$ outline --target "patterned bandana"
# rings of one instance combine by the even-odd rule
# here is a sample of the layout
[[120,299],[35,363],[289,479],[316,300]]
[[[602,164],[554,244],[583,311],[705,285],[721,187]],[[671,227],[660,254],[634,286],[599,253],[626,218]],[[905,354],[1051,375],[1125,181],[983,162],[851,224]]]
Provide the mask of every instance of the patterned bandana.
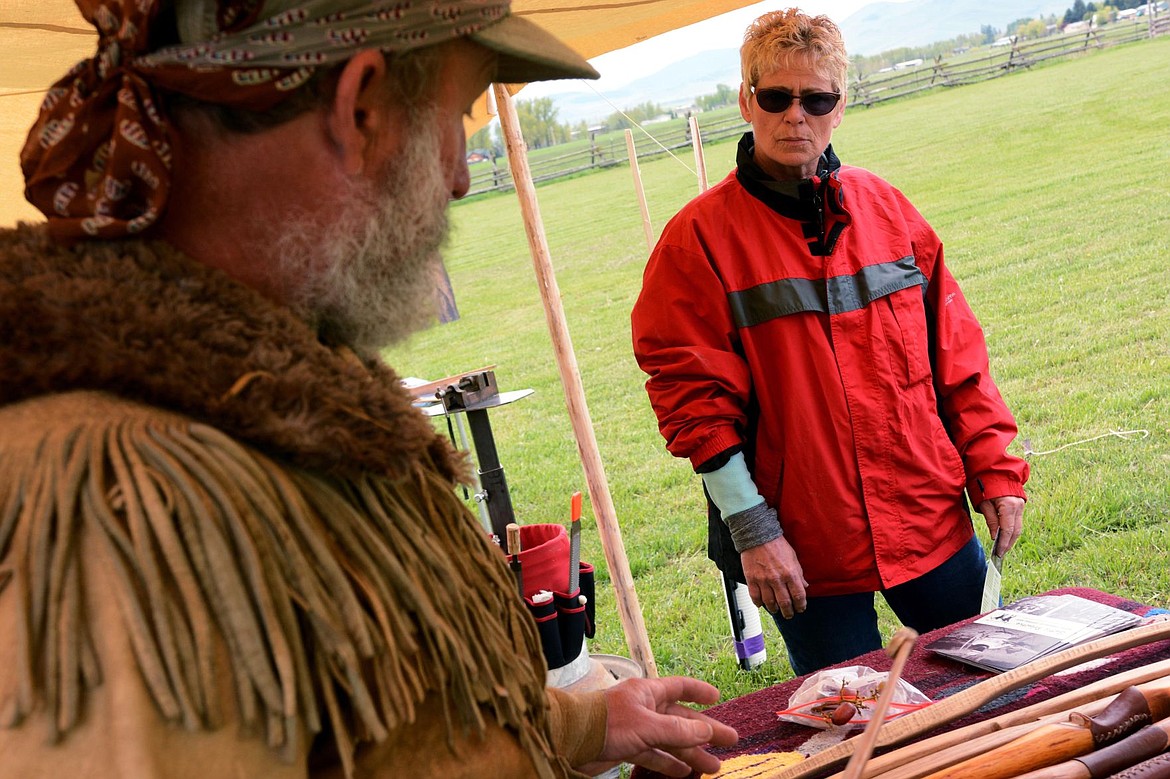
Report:
[[[91,238],[116,239],[139,233],[157,221],[166,203],[170,187],[171,154],[170,129],[155,90],[170,90],[213,104],[262,111],[272,108],[309,80],[317,67],[343,62],[360,49],[376,48],[388,53],[401,53],[475,33],[508,15],[510,0],[149,0],[75,0],[84,17],[99,30],[98,52],[92,59],[81,62],[49,89],[21,154],[27,199],[46,215],[53,236],[63,242]],[[153,51],[154,20],[165,3],[176,3],[181,44]]]

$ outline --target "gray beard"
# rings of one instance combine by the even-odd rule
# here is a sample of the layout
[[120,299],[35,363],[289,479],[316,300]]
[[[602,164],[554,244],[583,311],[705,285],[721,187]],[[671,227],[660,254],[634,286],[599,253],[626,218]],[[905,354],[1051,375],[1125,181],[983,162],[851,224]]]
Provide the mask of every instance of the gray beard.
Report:
[[277,243],[281,278],[285,281],[290,308],[315,327],[326,343],[348,346],[364,358],[374,357],[380,349],[400,341],[434,321],[437,311],[437,281],[442,271],[441,248],[447,235],[446,211],[449,197],[443,173],[435,124],[422,115],[411,122],[401,151],[373,181],[355,179],[342,194],[332,219],[324,223],[302,222],[300,227],[287,225]]

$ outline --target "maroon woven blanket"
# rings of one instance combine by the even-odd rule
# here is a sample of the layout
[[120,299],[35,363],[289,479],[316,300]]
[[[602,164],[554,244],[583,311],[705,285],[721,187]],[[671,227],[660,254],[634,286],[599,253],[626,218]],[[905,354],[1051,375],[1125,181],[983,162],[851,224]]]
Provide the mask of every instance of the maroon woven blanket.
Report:
[[[807,740],[824,731],[779,720],[776,713],[786,708],[789,700],[806,677],[798,678],[737,698],[707,709],[707,714],[734,727],[739,735],[739,743],[731,749],[711,750],[723,759],[747,753],[787,752],[798,751]],[[1116,654],[1100,662],[1048,677],[997,698],[975,712],[944,727],[949,730],[994,717],[1057,696],[1118,673],[1170,657],[1170,641],[1162,641]],[[919,638],[901,676],[933,700],[946,698],[993,675],[925,651],[923,647],[965,622],[924,634]],[[1045,594],[1071,594],[1141,615],[1147,614],[1153,607],[1091,589],[1067,588]],[[891,660],[882,649],[841,664],[867,666],[877,671],[889,671]],[[665,779],[659,774],[636,766],[630,779]],[[940,732],[941,728],[918,737],[924,739]],[[839,767],[819,774],[825,776],[838,771]]]

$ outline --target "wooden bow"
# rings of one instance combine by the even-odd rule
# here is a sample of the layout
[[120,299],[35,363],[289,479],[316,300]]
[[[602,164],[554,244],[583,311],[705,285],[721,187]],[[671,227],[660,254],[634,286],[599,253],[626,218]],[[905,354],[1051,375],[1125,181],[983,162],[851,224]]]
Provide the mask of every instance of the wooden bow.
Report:
[[1093,779],[1097,777],[1110,776],[1160,754],[1170,748],[1170,719],[1163,719],[1136,732],[1112,744],[1097,749],[1090,754],[1021,775],[1016,779]]
[[853,755],[848,764],[845,773],[846,779],[860,779],[871,754],[888,708],[900,679],[906,661],[918,637],[918,633],[911,628],[901,627],[891,638],[885,652],[893,658],[892,665],[869,722],[859,739]]
[[1098,715],[1091,717],[1075,712],[1069,716],[1069,721],[1045,725],[995,749],[930,774],[925,779],[1009,779],[1085,755],[1102,746],[1110,744],[1143,727],[1170,715],[1170,678],[1127,688]]
[[[1119,692],[1129,687],[1170,676],[1170,660],[1163,660],[1106,677],[1088,685],[1026,707],[956,729],[948,730],[881,755],[870,762],[867,776],[883,779],[917,779],[938,769],[984,753],[1029,732],[1039,726],[1064,721],[1076,710],[1090,716],[1103,711]],[[828,779],[843,779],[843,774],[837,773]]]
[[[887,724],[882,730],[877,740],[877,747],[896,745],[968,714],[999,696],[1025,685],[1084,662],[1157,641],[1170,638],[1170,621],[1156,622],[1079,645],[1034,662],[1023,665],[974,685],[956,694]],[[848,739],[784,771],[772,775],[771,779],[805,779],[848,760],[855,748],[857,739]]]

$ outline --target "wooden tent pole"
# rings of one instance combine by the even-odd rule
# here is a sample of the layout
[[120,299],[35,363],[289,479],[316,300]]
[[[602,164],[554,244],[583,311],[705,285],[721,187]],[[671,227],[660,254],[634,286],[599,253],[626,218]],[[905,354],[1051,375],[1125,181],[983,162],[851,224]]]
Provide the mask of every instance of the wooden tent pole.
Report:
[[571,422],[587,481],[587,486],[610,576],[616,595],[618,610],[632,659],[639,664],[647,677],[657,677],[657,670],[637,598],[614,507],[596,441],[545,235],[517,116],[511,96],[503,85],[496,83],[493,87],[513,179],[520,203],[531,254],[540,289]]
[[654,245],[654,234],[649,213],[647,202],[640,173],[632,131],[626,128],[625,136],[631,170],[633,176],[636,193],[638,197],[643,223],[643,227],[648,251],[653,251]]
[[699,189],[700,193],[706,192],[709,187],[708,182],[702,145],[697,118],[692,115],[688,119],[689,126],[691,131],[691,140],[694,153]]

